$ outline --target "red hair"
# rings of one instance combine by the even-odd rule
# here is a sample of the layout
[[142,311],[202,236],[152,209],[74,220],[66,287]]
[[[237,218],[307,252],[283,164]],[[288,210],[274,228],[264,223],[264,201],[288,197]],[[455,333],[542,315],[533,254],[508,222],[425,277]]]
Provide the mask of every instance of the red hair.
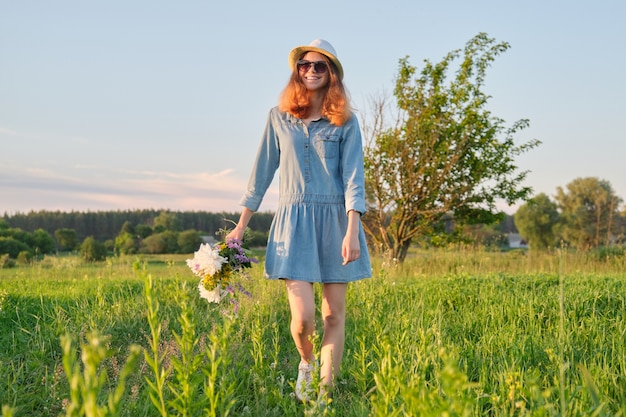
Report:
[[[321,115],[326,118],[333,124],[337,126],[341,126],[351,118],[352,112],[349,101],[348,95],[333,63],[325,59],[330,69],[329,74],[329,81],[324,90],[324,99],[322,105]],[[311,111],[310,96],[309,92],[303,83],[296,68],[292,73],[289,81],[280,96],[279,103],[279,110],[289,113],[296,117],[303,119],[308,117]]]

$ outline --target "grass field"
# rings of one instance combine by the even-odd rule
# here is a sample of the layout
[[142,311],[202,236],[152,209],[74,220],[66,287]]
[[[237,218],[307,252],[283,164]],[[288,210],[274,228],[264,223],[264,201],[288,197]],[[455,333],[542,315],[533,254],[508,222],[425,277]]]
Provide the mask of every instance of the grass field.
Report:
[[626,416],[626,257],[595,253],[569,253],[486,252],[476,250],[434,251],[414,252],[401,267],[374,258],[374,277],[349,286],[346,351],[333,401],[325,409],[296,403],[292,395],[299,359],[290,337],[288,307],[282,283],[262,279],[262,266],[255,266],[247,286],[254,298],[242,298],[239,314],[235,318],[198,298],[195,279],[184,263],[185,256],[130,258],[113,258],[101,264],[84,264],[75,257],[49,257],[32,265],[0,270],[0,401],[3,416],[204,416],[286,416],[309,415],[364,416]]

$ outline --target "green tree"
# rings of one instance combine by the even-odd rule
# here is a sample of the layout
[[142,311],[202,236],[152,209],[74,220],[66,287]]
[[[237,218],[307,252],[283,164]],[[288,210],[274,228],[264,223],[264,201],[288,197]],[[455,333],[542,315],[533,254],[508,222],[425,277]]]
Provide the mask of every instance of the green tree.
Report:
[[70,251],[75,250],[78,246],[78,239],[76,230],[68,228],[62,228],[55,230],[54,234],[57,241],[61,250],[66,250]]
[[180,248],[178,243],[178,239],[179,233],[171,230],[166,231],[161,233],[160,234],[165,244],[165,253],[171,254],[176,253],[180,253]]
[[577,248],[586,249],[610,244],[618,231],[619,223],[619,207],[622,201],[614,192],[609,182],[593,177],[578,178],[567,184],[565,191],[561,186],[557,188],[556,200],[560,210],[562,222],[560,232],[566,241]]
[[8,237],[12,237],[14,239],[23,243],[30,248],[33,248],[35,245],[35,241],[32,233],[27,232],[19,228],[7,228],[9,229],[0,230],[0,236]]
[[119,234],[115,237],[114,244],[114,249],[116,253],[121,254],[133,254],[137,253],[138,247],[138,240],[136,236],[136,232],[130,221],[125,221],[121,228]]
[[[527,175],[526,171],[518,172],[514,157],[540,144],[535,140],[519,145],[514,144],[514,135],[529,125],[528,120],[522,119],[507,127],[503,120],[492,115],[486,107],[489,96],[482,91],[487,69],[497,56],[509,48],[507,43],[496,43],[485,34],[481,33],[469,41],[463,50],[452,51],[436,64],[426,61],[421,71],[410,65],[407,58],[401,59],[394,92],[398,113],[395,125],[390,127],[387,121],[389,110],[384,99],[372,100],[371,119],[363,123],[366,145],[364,150],[368,204],[368,213],[364,218],[364,227],[372,242],[388,256],[403,261],[412,242],[428,236],[433,226],[447,213],[452,212],[456,224],[487,224],[501,220],[502,216],[496,209],[496,203],[500,198],[510,204],[528,198],[531,188],[521,186]],[[448,74],[452,64],[459,62],[453,79],[449,80]]]
[[133,254],[137,253],[138,249],[138,242],[134,235],[130,233],[126,232],[121,232],[115,239],[114,245],[114,249],[116,253],[121,254]]
[[190,229],[180,233],[177,240],[180,253],[192,253],[197,250],[202,242],[199,232],[195,230]]
[[143,239],[151,235],[153,232],[152,228],[149,226],[144,224],[140,224],[135,227],[135,231],[136,235]]
[[501,230],[500,224],[496,223],[491,224],[468,224],[463,226],[460,231],[460,236],[466,241],[471,242],[474,244],[489,248],[501,248],[508,244],[507,237]]
[[154,227],[155,231],[163,232],[167,230],[172,231],[179,231],[181,228],[181,223],[179,218],[176,213],[168,211],[162,211],[154,220]]
[[140,251],[142,253],[156,254],[165,253],[165,248],[166,246],[164,240],[159,233],[150,235],[141,242]]
[[267,245],[268,236],[268,232],[266,230],[265,232],[256,230],[249,229],[248,235],[246,238],[246,242],[250,247],[265,246]]
[[120,234],[124,233],[128,233],[129,234],[134,235],[135,233],[134,227],[133,227],[131,222],[127,221],[125,221],[120,231]]
[[150,235],[141,242],[140,252],[154,254],[163,254],[167,253],[170,254],[179,252],[178,239],[178,233],[171,231],[164,231],[166,232],[157,233]]
[[41,254],[48,254],[56,252],[56,244],[52,236],[48,232],[40,228],[35,230],[33,234],[34,245],[33,249],[36,253]]
[[560,218],[557,204],[551,200],[546,194],[540,193],[518,208],[514,216],[516,226],[523,238],[529,242],[530,249],[543,249],[554,246],[557,242],[556,229]]
[[94,237],[90,236],[85,239],[82,243],[80,247],[80,254],[83,259],[88,262],[93,262],[102,261],[106,259],[106,255],[107,253],[104,244],[96,240]]
[[0,237],[0,255],[8,254],[10,258],[15,259],[18,257],[19,253],[23,251],[32,252],[32,248],[25,243],[12,237]]

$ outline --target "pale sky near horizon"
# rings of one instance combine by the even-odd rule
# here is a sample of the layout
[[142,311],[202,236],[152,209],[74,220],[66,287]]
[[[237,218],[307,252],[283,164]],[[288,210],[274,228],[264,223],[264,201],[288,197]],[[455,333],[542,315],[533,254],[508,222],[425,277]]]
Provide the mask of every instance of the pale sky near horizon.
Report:
[[[238,211],[267,114],[290,76],[286,58],[291,48],[321,37],[332,42],[345,69],[345,83],[359,112],[365,113],[369,96],[392,91],[399,59],[407,56],[418,69],[426,59],[436,63],[480,32],[512,45],[488,70],[485,90],[492,95],[488,108],[509,125],[519,119],[530,118],[530,127],[517,136],[520,143],[536,138],[543,144],[516,159],[521,170],[530,170],[526,185],[551,196],[577,177],[597,177],[610,182],[617,195],[626,201],[626,134],[622,124],[626,116],[626,84],[624,80],[626,32],[626,2],[620,1],[426,1],[404,0],[347,2],[323,0],[313,2],[273,1],[219,1],[184,0],[176,2],[138,0],[82,1],[0,1],[0,215],[35,210],[88,211],[153,208],[180,211]],[[277,180],[261,206],[261,211],[276,209]]]

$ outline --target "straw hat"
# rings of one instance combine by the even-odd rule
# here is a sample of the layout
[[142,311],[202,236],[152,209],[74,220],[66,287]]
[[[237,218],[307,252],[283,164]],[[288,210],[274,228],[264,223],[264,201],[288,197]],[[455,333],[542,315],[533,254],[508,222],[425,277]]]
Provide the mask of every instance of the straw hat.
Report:
[[291,50],[289,57],[289,64],[292,71],[296,70],[296,63],[299,58],[307,52],[313,51],[325,55],[337,68],[340,79],[343,79],[343,68],[332,45],[328,41],[321,39],[316,39],[306,46],[299,46]]

